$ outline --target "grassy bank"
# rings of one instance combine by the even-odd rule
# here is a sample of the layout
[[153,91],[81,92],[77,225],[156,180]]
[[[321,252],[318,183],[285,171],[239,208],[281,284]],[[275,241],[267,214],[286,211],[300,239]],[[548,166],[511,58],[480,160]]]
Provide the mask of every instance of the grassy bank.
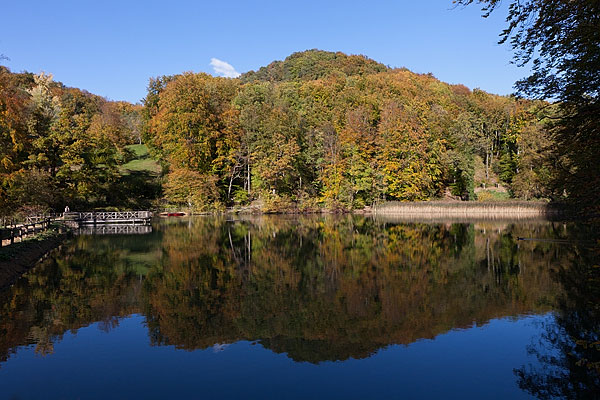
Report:
[[65,232],[63,228],[55,225],[46,231],[31,237],[21,242],[6,246],[0,248],[0,289],[10,285],[19,277],[34,266],[43,257],[49,252],[60,245],[66,239],[72,235],[70,231]]

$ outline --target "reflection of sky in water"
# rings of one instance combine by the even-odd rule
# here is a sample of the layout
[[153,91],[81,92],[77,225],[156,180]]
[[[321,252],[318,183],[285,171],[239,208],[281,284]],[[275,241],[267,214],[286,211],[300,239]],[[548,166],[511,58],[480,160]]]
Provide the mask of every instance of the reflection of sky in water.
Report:
[[212,348],[214,353],[222,352],[228,348],[230,344],[225,344],[217,343],[212,346]]
[[121,320],[119,326],[105,333],[95,324],[68,335],[55,344],[55,353],[44,357],[37,356],[32,347],[19,349],[0,370],[0,383],[2,398],[75,398],[81,395],[85,399],[150,398],[266,398],[396,398],[401,395],[410,398],[527,398],[527,394],[518,388],[513,369],[537,360],[527,354],[527,348],[541,333],[542,325],[553,323],[552,313],[540,316],[496,319],[483,326],[456,330],[407,345],[392,345],[378,351],[369,358],[315,364],[293,361],[284,354],[278,354],[245,340],[228,345],[218,344],[206,350],[187,351],[168,346],[150,346],[144,316],[136,315]]

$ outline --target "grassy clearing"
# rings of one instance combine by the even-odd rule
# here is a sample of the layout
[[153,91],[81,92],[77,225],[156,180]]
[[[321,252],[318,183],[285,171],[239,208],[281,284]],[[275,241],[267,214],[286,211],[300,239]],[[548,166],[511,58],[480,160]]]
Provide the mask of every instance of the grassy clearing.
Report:
[[510,201],[510,195],[507,191],[487,190],[482,190],[476,193],[477,200],[482,202],[493,201]]
[[145,144],[135,144],[137,145],[132,145],[126,146],[127,149],[131,151],[135,154],[137,158],[145,158],[149,157],[149,150]]
[[161,166],[155,160],[149,159],[144,159],[140,160],[133,160],[127,164],[123,165],[123,172],[146,171],[155,174],[160,174],[161,170]]
[[133,172],[146,172],[157,175],[161,173],[162,169],[159,163],[155,160],[150,157],[149,151],[146,145],[141,144],[127,146],[126,148],[134,153],[136,158],[125,164],[121,168],[121,172],[125,174]]

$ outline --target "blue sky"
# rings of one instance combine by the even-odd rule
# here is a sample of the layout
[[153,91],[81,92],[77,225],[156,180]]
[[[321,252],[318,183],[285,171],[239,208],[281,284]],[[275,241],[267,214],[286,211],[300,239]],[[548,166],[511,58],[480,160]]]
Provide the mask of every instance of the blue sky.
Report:
[[111,1],[13,1],[2,4],[2,24],[0,28],[0,52],[11,59],[1,61],[13,71],[51,72],[55,78],[69,86],[79,87],[114,100],[140,101],[145,95],[148,79],[153,76],[174,74],[187,71],[216,73],[211,65],[211,59],[224,61],[240,72],[257,69],[273,61],[282,59],[293,52],[315,48],[352,54],[362,54],[392,67],[405,67],[420,73],[430,72],[443,81],[457,83],[499,94],[510,94],[515,81],[526,75],[527,71],[510,64],[512,54],[508,46],[497,45],[498,35],[504,27],[505,9],[500,9],[489,18],[483,19],[477,6],[453,8],[452,0],[388,1],[315,0],[293,1],[226,1]]

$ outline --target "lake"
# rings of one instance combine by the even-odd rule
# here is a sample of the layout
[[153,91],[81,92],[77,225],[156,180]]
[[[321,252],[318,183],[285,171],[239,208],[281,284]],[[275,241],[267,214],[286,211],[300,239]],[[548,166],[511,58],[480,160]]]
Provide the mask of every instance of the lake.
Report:
[[131,232],[114,230],[76,236],[0,294],[0,399],[125,399],[204,398],[209,399],[264,398],[288,399],[453,398],[533,398],[540,397],[593,398],[599,387],[598,250],[591,231],[580,224],[534,220],[510,221],[408,221],[352,215],[334,216],[194,217],[156,220],[150,229]]

